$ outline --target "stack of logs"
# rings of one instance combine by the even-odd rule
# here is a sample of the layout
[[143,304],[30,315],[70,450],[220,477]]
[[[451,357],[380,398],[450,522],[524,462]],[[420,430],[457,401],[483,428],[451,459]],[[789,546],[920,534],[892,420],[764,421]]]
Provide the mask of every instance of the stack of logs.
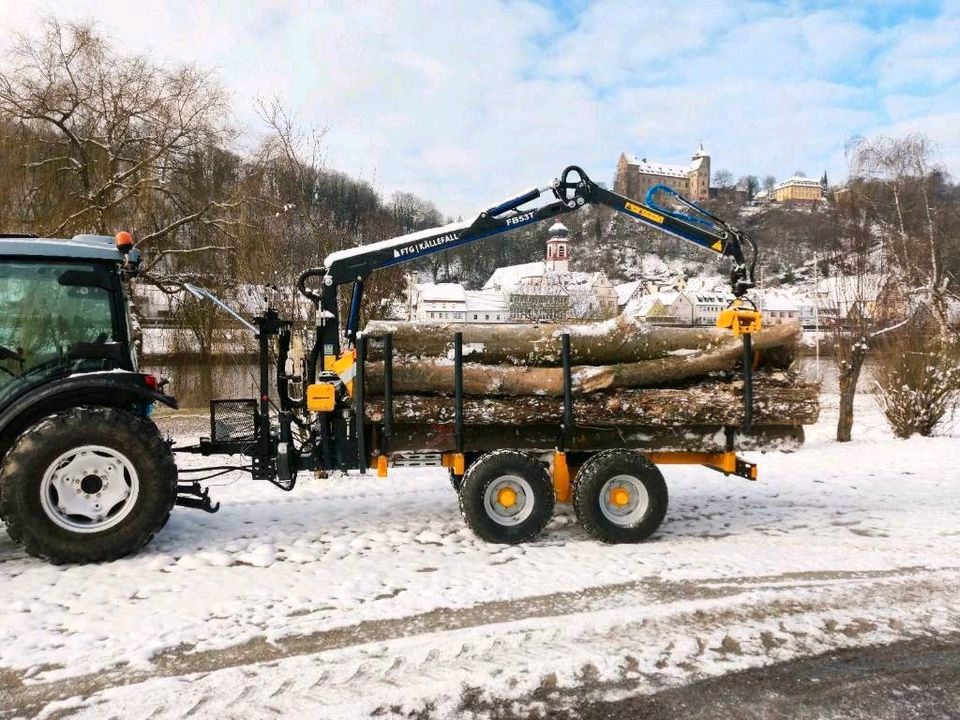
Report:
[[[549,450],[556,445],[563,409],[562,334],[570,334],[575,429],[564,442],[569,450],[627,446],[645,449],[719,452],[726,446],[725,428],[743,424],[742,342],[726,330],[648,325],[625,317],[600,323],[567,325],[432,325],[372,321],[363,332],[367,339],[366,390],[368,419],[378,424],[383,418],[383,337],[390,333],[393,346],[394,431],[389,444],[390,451],[419,449],[452,450],[454,413],[453,339],[456,332],[463,333],[464,447],[476,451],[507,447]],[[755,335],[753,429],[737,436],[739,449],[793,449],[803,441],[802,425],[815,423],[819,410],[817,385],[803,381],[791,368],[800,331],[797,325],[770,326]]]

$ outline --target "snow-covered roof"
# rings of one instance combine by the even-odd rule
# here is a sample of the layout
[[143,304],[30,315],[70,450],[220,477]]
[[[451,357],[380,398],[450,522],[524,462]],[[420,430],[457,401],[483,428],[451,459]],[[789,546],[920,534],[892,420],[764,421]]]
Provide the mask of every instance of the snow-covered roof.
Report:
[[515,285],[511,290],[511,294],[520,295],[545,296],[560,296],[567,295],[567,288],[559,283],[555,282],[542,282],[535,278],[528,279]]
[[799,309],[798,303],[795,299],[785,294],[777,293],[765,293],[761,298],[760,304],[762,311],[779,312],[797,312]]
[[569,232],[566,226],[561,222],[558,221],[551,225],[548,231],[551,236],[558,235],[567,235]]
[[551,281],[567,287],[572,286],[592,286],[603,277],[601,272],[589,272],[570,271],[564,272],[548,273],[547,276]]
[[525,279],[533,277],[540,277],[545,273],[546,265],[544,261],[538,261],[497,268],[483,286],[483,290],[494,289],[508,291]]
[[633,154],[625,154],[625,158],[630,165],[636,166],[640,174],[646,174],[666,176],[682,178],[687,178],[691,169],[687,166],[673,165],[664,163],[650,162],[638,159]]
[[617,285],[614,288],[617,294],[618,305],[624,305],[634,296],[643,281],[637,280]]
[[686,294],[689,300],[695,305],[711,305],[724,304],[728,302],[729,298],[722,293],[706,292],[687,292]]
[[669,307],[681,297],[682,293],[675,291],[660,291],[655,296],[667,307]]
[[495,291],[466,291],[466,308],[467,312],[507,312],[507,304],[503,294]]
[[643,295],[631,300],[625,307],[623,311],[624,315],[635,315],[640,317],[644,317],[659,303],[661,303],[661,298],[656,295]]
[[417,286],[420,301],[447,302],[465,302],[465,291],[462,285],[458,283],[422,283]]
[[785,188],[789,186],[821,187],[820,181],[809,178],[797,176],[793,176],[778,184],[775,189]]

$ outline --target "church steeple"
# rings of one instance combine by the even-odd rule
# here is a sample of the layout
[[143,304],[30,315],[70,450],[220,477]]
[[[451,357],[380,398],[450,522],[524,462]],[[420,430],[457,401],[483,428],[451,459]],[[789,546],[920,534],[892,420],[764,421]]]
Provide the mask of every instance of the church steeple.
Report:
[[562,223],[558,221],[549,228],[549,237],[547,241],[546,256],[546,269],[550,271],[559,272],[568,272],[569,258],[568,239],[569,241],[569,231]]

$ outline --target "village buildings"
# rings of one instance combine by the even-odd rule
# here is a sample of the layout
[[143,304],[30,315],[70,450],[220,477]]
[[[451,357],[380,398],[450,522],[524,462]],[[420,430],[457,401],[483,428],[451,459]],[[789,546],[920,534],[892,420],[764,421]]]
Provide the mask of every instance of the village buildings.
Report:
[[773,187],[772,191],[773,199],[779,202],[793,202],[808,203],[819,202],[824,196],[826,189],[826,174],[821,181],[799,176],[793,176]]
[[479,291],[467,291],[459,283],[417,284],[410,289],[410,318],[419,322],[465,322],[470,323],[593,320],[611,317],[618,313],[618,294],[604,272],[579,272],[569,270],[570,253],[568,229],[558,221],[550,229],[543,260],[498,268]]

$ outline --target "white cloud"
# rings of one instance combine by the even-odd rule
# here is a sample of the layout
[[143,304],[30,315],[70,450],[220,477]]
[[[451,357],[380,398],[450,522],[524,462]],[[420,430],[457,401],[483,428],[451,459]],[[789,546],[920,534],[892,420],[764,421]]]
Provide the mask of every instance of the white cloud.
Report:
[[[720,1],[705,3],[667,1],[644,4],[603,0],[585,5],[570,23],[538,3],[497,1],[317,4],[273,2],[209,4],[182,1],[138,3],[102,0],[51,4],[60,17],[93,17],[117,43],[168,61],[186,61],[216,68],[233,95],[239,119],[256,137],[255,97],[284,96],[300,119],[329,128],[326,157],[331,166],[376,182],[386,193],[401,188],[434,200],[448,214],[464,214],[497,201],[512,191],[548,180],[569,163],[582,164],[596,179],[609,182],[620,151],[630,151],[668,162],[683,162],[701,140],[712,154],[714,166],[744,173],[786,175],[799,168],[816,175],[826,166],[834,178],[843,175],[842,145],[853,134],[926,129],[950,159],[960,154],[956,125],[946,120],[960,114],[960,94],[955,92],[960,65],[955,10],[947,6],[941,17],[907,20],[889,27],[870,21],[871,7],[859,4],[806,12],[801,4]],[[29,30],[43,2],[0,4],[0,26]],[[937,88],[918,87],[917,78]]]

